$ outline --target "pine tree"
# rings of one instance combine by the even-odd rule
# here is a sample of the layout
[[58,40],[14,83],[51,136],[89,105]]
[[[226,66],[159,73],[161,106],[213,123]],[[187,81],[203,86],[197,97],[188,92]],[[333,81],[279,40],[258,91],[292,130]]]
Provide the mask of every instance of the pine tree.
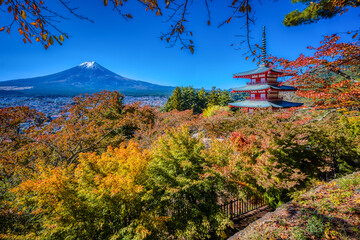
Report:
[[182,94],[181,97],[182,108],[183,110],[192,109],[197,106],[196,97],[196,92],[194,88],[190,86],[188,87],[183,87],[181,91]]
[[219,105],[223,106],[227,106],[230,101],[231,103],[231,98],[229,92],[226,90],[224,90],[220,92],[220,98]]
[[172,94],[165,105],[164,110],[167,112],[171,111],[175,109],[181,111],[183,110],[181,104],[181,98],[182,92],[181,94],[181,89],[180,87],[176,87]]
[[208,95],[207,98],[207,102],[208,102],[207,106],[212,106],[219,105],[220,100],[220,96],[221,90],[217,90],[214,86]]
[[[202,112],[207,106],[207,93],[205,89],[203,88],[202,88],[198,91],[197,92],[197,105],[200,110],[202,110],[199,112]],[[194,108],[194,111],[195,112],[198,112],[196,111],[195,110]]]

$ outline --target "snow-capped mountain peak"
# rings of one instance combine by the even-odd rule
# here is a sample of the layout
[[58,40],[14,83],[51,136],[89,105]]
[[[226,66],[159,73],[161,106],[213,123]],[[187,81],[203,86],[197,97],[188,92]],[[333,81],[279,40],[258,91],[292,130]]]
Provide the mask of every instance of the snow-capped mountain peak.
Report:
[[98,68],[99,65],[95,62],[93,61],[91,62],[85,62],[79,65],[80,67],[89,69],[93,69]]

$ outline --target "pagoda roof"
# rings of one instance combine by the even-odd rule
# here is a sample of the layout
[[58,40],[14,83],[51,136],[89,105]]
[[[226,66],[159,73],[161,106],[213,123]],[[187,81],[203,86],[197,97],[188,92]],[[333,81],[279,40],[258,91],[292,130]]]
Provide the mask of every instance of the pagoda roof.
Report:
[[298,107],[303,105],[303,103],[290,102],[286,101],[268,101],[250,100],[246,100],[244,101],[229,103],[230,108],[231,107],[237,107],[256,108],[269,108],[267,107],[281,108]]
[[251,70],[234,74],[233,73],[234,78],[249,78],[253,75],[264,73],[269,73],[279,75],[288,75],[288,74],[283,72],[279,70],[270,68],[262,64],[258,68]]
[[241,87],[236,88],[232,88],[232,91],[237,92],[242,92],[255,91],[266,90],[270,88],[275,90],[284,91],[296,91],[297,89],[297,88],[290,86],[283,85],[279,86],[280,85],[261,84],[254,84],[252,85],[248,85]]

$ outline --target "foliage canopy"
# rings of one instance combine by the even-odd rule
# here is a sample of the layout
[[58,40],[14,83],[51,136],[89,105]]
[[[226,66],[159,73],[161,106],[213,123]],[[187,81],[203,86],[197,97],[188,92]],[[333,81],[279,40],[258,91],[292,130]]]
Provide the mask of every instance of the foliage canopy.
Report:
[[273,207],[288,200],[291,193],[305,188],[314,181],[327,179],[354,171],[359,168],[360,148],[358,112],[296,111],[279,112],[257,111],[250,115],[242,112],[214,111],[209,114],[193,114],[192,110],[164,112],[148,107],[141,107],[137,104],[122,105],[122,97],[118,92],[104,92],[75,98],[74,103],[65,110],[62,117],[48,123],[42,114],[25,107],[5,108],[0,111],[1,130],[0,153],[0,194],[0,233],[2,238],[25,239],[62,239],[66,238],[109,239],[218,239],[226,237],[226,228],[232,225],[221,210],[220,205],[243,196],[264,196]]

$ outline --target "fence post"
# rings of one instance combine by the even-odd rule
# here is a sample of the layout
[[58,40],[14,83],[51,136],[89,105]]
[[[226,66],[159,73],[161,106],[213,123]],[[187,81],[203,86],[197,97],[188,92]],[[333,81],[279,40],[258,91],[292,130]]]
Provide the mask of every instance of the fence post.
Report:
[[[259,198],[252,199],[248,197],[247,195],[245,199],[238,199],[232,200],[223,204],[219,206],[221,210],[228,218],[233,219],[247,213],[251,211],[259,208],[265,205],[266,203],[265,199],[261,197]],[[187,215],[188,213],[188,209],[180,209],[177,211],[181,212],[185,212]]]
[[236,213],[237,213],[236,217],[239,217],[239,199],[237,199],[236,202]]
[[244,212],[244,202],[242,198],[241,203],[241,214],[245,213]]

